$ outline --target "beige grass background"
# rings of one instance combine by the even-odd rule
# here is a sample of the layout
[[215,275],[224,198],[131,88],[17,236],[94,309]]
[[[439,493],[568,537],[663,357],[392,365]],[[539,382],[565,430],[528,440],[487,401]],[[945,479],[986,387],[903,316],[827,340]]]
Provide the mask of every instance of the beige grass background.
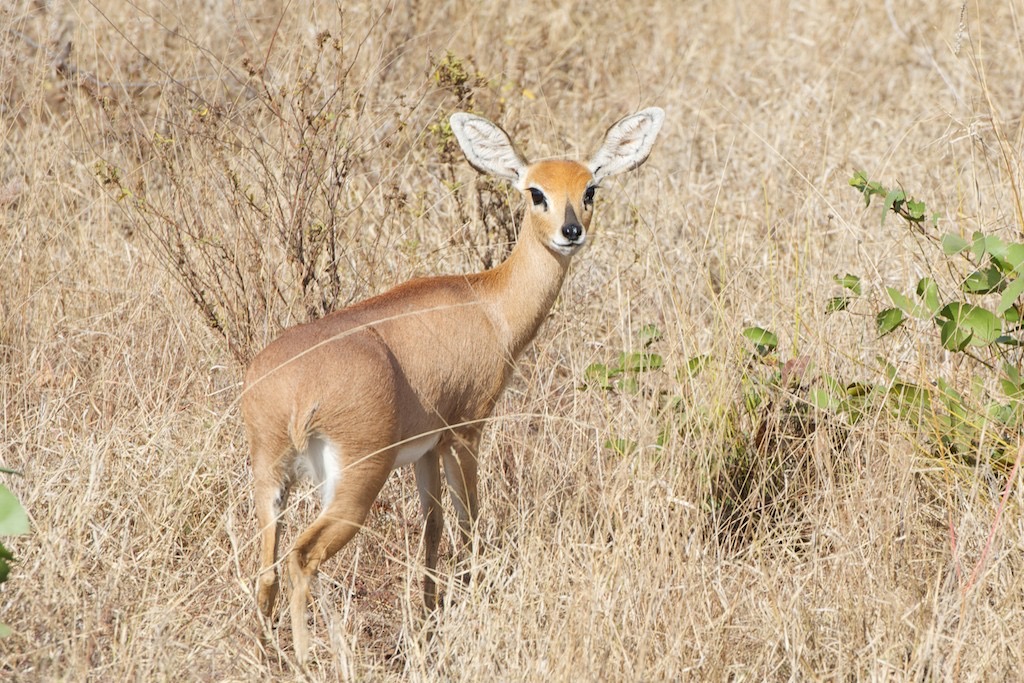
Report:
[[[744,409],[749,350],[739,331],[756,323],[780,333],[780,360],[798,356],[847,381],[879,381],[879,354],[914,382],[943,377],[965,387],[976,369],[942,352],[927,326],[876,340],[872,323],[888,284],[909,287],[937,264],[896,218],[884,223],[846,183],[855,168],[907,189],[943,213],[940,230],[996,232],[1019,239],[1020,134],[1024,99],[1024,48],[1018,2],[629,2],[413,0],[386,2],[13,1],[0,10],[0,463],[24,474],[4,479],[30,511],[32,534],[4,541],[20,559],[0,595],[0,617],[16,634],[0,643],[0,677],[21,680],[723,680],[1004,680],[1020,678],[1024,627],[1022,490],[1016,486],[999,524],[993,527],[1003,476],[932,458],[923,435],[881,413],[852,426],[805,433],[794,450],[802,463],[783,513],[754,518],[743,539],[728,538],[710,501],[713,478],[737,452],[751,453],[760,413]],[[507,128],[528,156],[588,155],[614,120],[647,105],[663,105],[668,118],[649,163],[601,188],[593,245],[580,256],[552,313],[498,408],[484,445],[476,582],[428,620],[420,608],[419,513],[410,471],[394,474],[358,540],[325,567],[316,591],[314,659],[305,675],[293,667],[288,626],[282,622],[264,651],[253,605],[257,539],[246,450],[236,405],[243,356],[207,325],[159,248],[157,214],[231,243],[250,211],[226,190],[225,167],[272,179],[280,210],[252,229],[286,228],[300,185],[285,160],[298,157],[301,111],[326,111],[338,119],[315,143],[351,154],[346,179],[311,192],[311,216],[336,192],[341,256],[332,264],[342,305],[419,274],[474,270],[506,246],[479,221],[510,225],[519,200],[480,182],[461,159],[445,160],[435,125],[466,101]],[[638,347],[637,330],[657,324],[666,370],[651,379],[684,401],[665,448],[654,445],[665,424],[662,396],[581,390],[584,368]],[[298,295],[272,300],[244,325],[256,347],[309,313]],[[848,313],[825,316],[834,274],[862,275],[867,296]],[[477,76],[461,97],[433,75],[447,53]],[[301,289],[268,233],[262,276]],[[714,359],[701,374],[676,379],[674,372],[702,353]],[[603,445],[610,437],[638,443],[626,457]],[[308,519],[316,507],[302,496],[290,520]],[[970,581],[992,529],[992,549]],[[332,61],[316,62],[323,41]]]

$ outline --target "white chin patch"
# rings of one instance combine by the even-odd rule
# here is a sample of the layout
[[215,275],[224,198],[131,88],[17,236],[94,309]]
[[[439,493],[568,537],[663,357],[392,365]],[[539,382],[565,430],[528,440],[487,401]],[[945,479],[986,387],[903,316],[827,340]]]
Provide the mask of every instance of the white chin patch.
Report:
[[557,240],[553,240],[548,244],[552,250],[564,256],[572,256],[584,246],[586,242],[585,238],[583,241],[568,243]]

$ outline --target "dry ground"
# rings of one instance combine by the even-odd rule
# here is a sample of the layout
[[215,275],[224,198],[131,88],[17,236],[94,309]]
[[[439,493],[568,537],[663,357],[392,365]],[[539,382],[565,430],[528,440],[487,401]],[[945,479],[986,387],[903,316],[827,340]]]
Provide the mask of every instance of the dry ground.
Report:
[[[855,168],[907,189],[943,213],[940,230],[1021,234],[1019,191],[1024,59],[1019,2],[766,2],[467,1],[246,2],[15,0],[0,9],[0,463],[24,473],[5,479],[30,511],[32,534],[4,541],[20,559],[0,594],[0,618],[16,633],[0,643],[0,677],[21,680],[368,680],[1005,680],[1021,677],[1023,494],[1016,485],[995,519],[1008,472],[935,458],[926,434],[880,410],[851,425],[835,414],[785,429],[783,387],[766,384],[771,401],[750,401],[773,367],[753,362],[740,330],[756,323],[780,334],[778,362],[797,357],[844,381],[881,381],[879,355],[922,384],[943,377],[966,389],[978,367],[943,351],[926,325],[877,340],[872,322],[890,284],[906,288],[943,265],[895,218],[883,224],[846,183]],[[668,119],[649,164],[601,189],[595,225],[598,240],[580,256],[549,319],[501,403],[485,440],[475,583],[454,595],[444,612],[426,620],[419,605],[419,515],[410,472],[395,473],[358,540],[325,567],[317,592],[314,659],[305,675],[294,667],[288,624],[280,623],[265,651],[252,606],[257,541],[248,464],[236,403],[243,360],[284,326],[420,274],[478,269],[502,255],[519,199],[476,176],[452,149],[442,124],[449,112],[470,106],[504,124],[530,157],[589,154],[614,119],[653,103],[666,108]],[[586,366],[640,348],[639,329],[656,324],[665,368],[644,375],[637,393],[582,388]],[[843,314],[824,315],[837,273],[862,275],[866,296]],[[722,481],[748,495],[733,515]],[[316,512],[306,495],[289,515],[293,522]],[[700,373],[677,372],[701,354],[712,358]]]

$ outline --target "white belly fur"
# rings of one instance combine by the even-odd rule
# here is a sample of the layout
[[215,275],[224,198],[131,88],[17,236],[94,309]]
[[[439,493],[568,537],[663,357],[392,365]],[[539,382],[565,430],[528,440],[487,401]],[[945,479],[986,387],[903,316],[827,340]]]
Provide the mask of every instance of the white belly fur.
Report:
[[427,434],[406,442],[399,446],[393,469],[414,463],[437,444],[440,438],[441,434],[439,433]]

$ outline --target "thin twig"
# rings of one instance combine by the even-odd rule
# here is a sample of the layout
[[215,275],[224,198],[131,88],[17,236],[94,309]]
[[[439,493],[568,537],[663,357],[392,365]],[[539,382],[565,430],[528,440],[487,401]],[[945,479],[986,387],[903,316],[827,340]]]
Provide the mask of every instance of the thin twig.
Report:
[[[49,50],[33,38],[23,32],[13,28],[7,28],[8,34],[20,40],[33,50],[45,52],[54,71],[68,81],[79,87],[86,85],[98,89],[112,89],[121,88],[125,90],[138,91],[150,88],[160,88],[170,85],[180,84],[183,80],[151,81],[111,81],[103,80],[91,73],[82,69],[71,61],[72,44],[71,40],[65,40],[58,51]],[[194,82],[204,80],[196,77],[185,80]]]
[[1014,485],[1024,452],[1024,441],[1019,446],[1016,457],[1005,487],[985,544],[980,557],[973,570],[967,585],[962,589],[965,595],[974,585],[980,572],[986,563],[993,543],[995,534],[1000,525],[1001,518]]

